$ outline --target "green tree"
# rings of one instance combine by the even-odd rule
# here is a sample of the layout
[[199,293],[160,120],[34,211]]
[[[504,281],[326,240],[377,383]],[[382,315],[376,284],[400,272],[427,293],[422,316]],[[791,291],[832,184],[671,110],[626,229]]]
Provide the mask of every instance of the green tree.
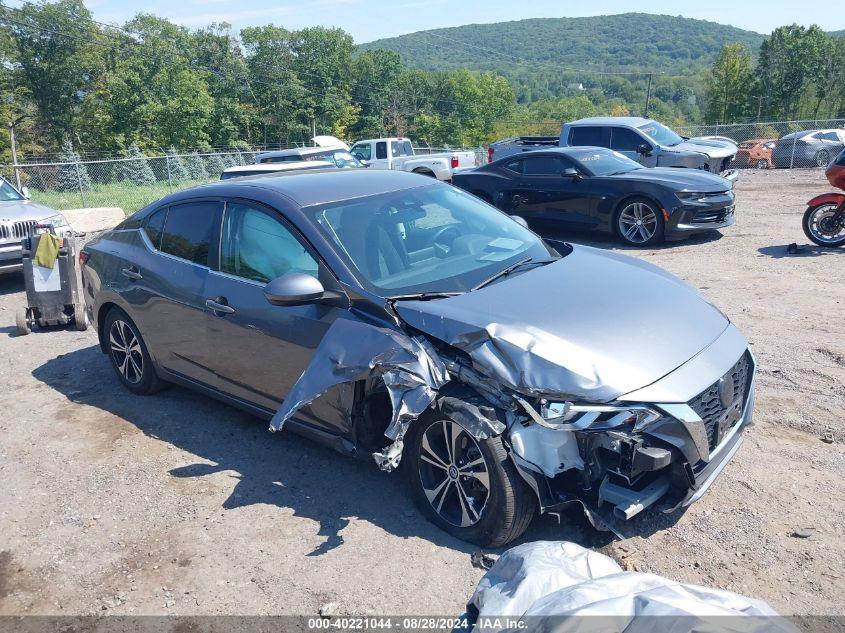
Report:
[[79,155],[74,149],[72,144],[69,140],[65,140],[62,144],[62,148],[60,158],[61,163],[58,168],[57,175],[57,189],[61,191],[86,191],[91,189],[91,182],[86,165],[82,163]]
[[744,44],[737,43],[725,45],[715,60],[707,80],[707,109],[708,121],[723,123],[741,121],[749,115],[749,98],[753,84],[752,56]]
[[143,186],[152,184],[156,182],[156,178],[150,166],[147,158],[141,151],[137,144],[132,143],[127,151],[127,159],[121,163],[121,171],[123,179],[131,182],[139,186]]
[[191,179],[182,157],[177,152],[175,148],[172,145],[167,152],[167,166],[169,170],[170,179],[175,182],[181,182]]
[[186,158],[186,168],[191,179],[198,180],[206,180],[210,177],[205,167],[203,159],[198,152],[194,151]]

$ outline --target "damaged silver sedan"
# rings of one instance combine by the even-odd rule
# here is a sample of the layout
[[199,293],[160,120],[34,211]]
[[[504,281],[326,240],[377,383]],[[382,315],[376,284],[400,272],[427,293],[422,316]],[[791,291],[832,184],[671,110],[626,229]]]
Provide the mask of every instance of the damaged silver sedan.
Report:
[[191,387],[270,419],[271,430],[291,429],[347,453],[371,458],[385,471],[403,470],[417,503],[434,522],[457,537],[488,546],[499,546],[521,535],[535,514],[579,504],[595,527],[619,532],[626,521],[651,505],[669,509],[690,504],[703,494],[739,447],[753,413],[755,364],[746,340],[720,311],[678,279],[643,261],[582,246],[545,242],[514,219],[449,185],[404,172],[312,171],[307,173],[216,183],[177,193],[147,207],[86,246],[81,260],[88,311],[119,380],[134,393],[149,394],[168,381]]

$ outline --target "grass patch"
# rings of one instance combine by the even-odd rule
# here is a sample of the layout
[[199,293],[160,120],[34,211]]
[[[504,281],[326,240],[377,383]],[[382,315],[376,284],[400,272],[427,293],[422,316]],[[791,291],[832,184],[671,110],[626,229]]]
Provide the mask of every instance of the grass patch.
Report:
[[161,198],[173,192],[188,188],[209,181],[193,180],[175,184],[172,190],[167,182],[158,182],[151,185],[139,186],[129,182],[93,185],[91,189],[81,194],[77,191],[31,190],[33,200],[37,202],[58,210],[101,207],[119,207],[128,215]]

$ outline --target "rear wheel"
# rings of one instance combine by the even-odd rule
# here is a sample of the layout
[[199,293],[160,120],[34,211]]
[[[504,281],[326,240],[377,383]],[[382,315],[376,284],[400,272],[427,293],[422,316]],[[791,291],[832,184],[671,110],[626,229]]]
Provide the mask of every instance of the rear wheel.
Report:
[[118,308],[112,308],[106,318],[104,329],[109,358],[112,366],[124,386],[134,393],[141,395],[147,395],[157,392],[163,385],[157,376],[145,344],[137,327],[128,315],[122,310]]
[[826,150],[820,150],[816,155],[816,165],[819,167],[825,167],[829,164],[830,160],[830,153]]
[[834,203],[826,203],[807,208],[803,218],[802,225],[805,235],[816,244],[822,246],[835,247],[845,245],[845,213],[837,213],[838,205]]
[[756,168],[759,169],[768,169],[769,166],[767,161],[765,159],[761,159],[756,162]]
[[520,536],[528,527],[536,511],[536,499],[534,494],[522,479],[508,456],[500,436],[477,441],[456,421],[432,412],[423,416],[412,426],[406,439],[406,472],[413,496],[417,504],[434,523],[456,537],[485,547],[498,547]]
[[29,308],[22,308],[17,309],[15,314],[16,320],[16,327],[18,334],[22,336],[30,333],[32,329],[31,313]]
[[627,244],[637,246],[649,246],[659,243],[663,240],[665,224],[661,212],[653,202],[643,198],[636,198],[624,202],[615,215],[615,229],[620,238]]

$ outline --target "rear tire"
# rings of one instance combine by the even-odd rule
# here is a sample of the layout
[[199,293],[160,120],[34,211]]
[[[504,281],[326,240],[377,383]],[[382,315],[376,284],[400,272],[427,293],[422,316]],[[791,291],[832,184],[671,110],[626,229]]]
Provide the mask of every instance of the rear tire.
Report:
[[15,315],[17,332],[21,336],[27,335],[31,333],[30,313],[29,308],[18,308]]
[[764,170],[769,168],[769,165],[767,161],[763,159],[761,159],[756,162],[756,168],[759,169]]
[[816,155],[815,159],[817,167],[825,167],[829,164],[831,159],[830,154],[827,150],[820,150]]
[[160,390],[164,385],[156,374],[145,343],[136,325],[124,311],[115,307],[108,312],[104,325],[104,334],[110,362],[119,379],[128,390],[139,395],[150,395]]
[[412,426],[406,436],[404,465],[412,496],[420,509],[432,522],[457,538],[485,547],[499,547],[519,537],[528,527],[536,512],[537,503],[535,495],[519,474],[510,459],[500,436],[477,441],[457,422],[440,413],[430,411],[419,418]]
[[78,331],[84,331],[88,329],[89,323],[87,313],[84,304],[74,304],[74,317],[75,329]]

